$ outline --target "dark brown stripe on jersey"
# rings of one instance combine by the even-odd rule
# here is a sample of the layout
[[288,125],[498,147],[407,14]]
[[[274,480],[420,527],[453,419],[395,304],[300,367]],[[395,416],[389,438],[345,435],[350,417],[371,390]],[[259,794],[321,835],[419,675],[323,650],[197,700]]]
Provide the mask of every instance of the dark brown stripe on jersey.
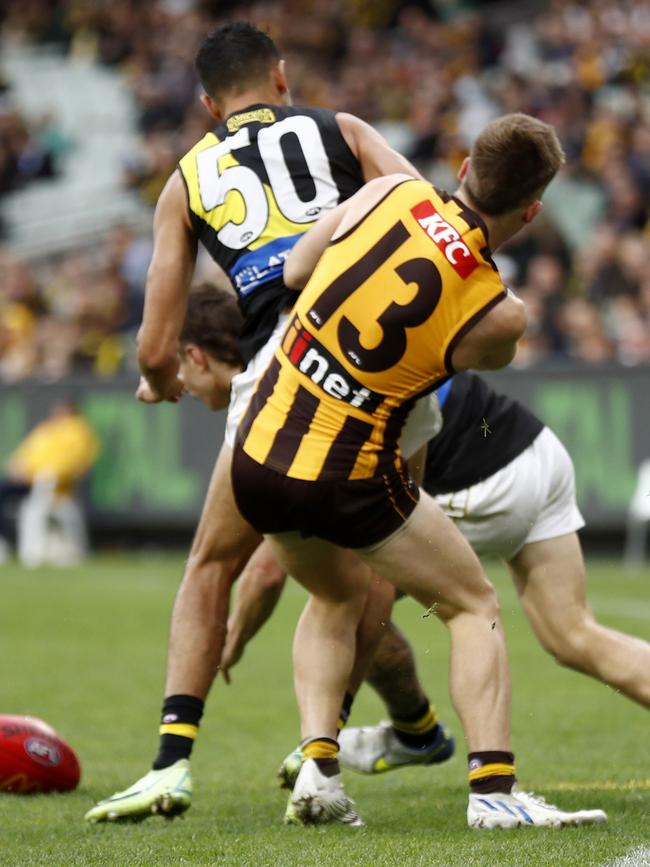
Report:
[[395,447],[398,440],[407,417],[415,403],[415,398],[410,398],[402,404],[394,409],[385,426],[384,435],[384,440],[385,450],[382,450],[380,459],[378,469],[384,471],[388,468],[393,467],[395,456]]
[[275,356],[260,380],[257,388],[238,427],[237,440],[238,443],[243,443],[247,438],[254,420],[263,407],[273,391],[277,382],[281,367],[280,362]]
[[320,329],[348,297],[354,292],[411,236],[403,221],[399,220],[348,268],[337,276],[318,296],[307,314],[307,319]]
[[451,363],[451,357],[454,350],[461,340],[490,310],[507,297],[507,290],[504,289],[501,293],[489,302],[469,319],[459,330],[454,336],[450,342],[445,352],[444,363],[446,369],[450,375],[454,375],[456,372]]
[[417,180],[423,180],[418,178],[408,178],[410,179],[401,181],[394,186],[383,196],[377,201],[375,205],[362,216],[360,220],[342,234],[330,241],[328,246],[332,246],[337,244],[345,239],[353,233],[360,225],[364,223],[377,207],[379,207],[394,191],[404,184]]
[[312,420],[321,401],[303,386],[299,386],[292,405],[282,427],[277,432],[265,462],[278,472],[287,473],[295,457],[304,436],[308,431]]
[[[349,479],[361,448],[370,436],[374,426],[353,416],[348,416],[339,432],[332,443],[319,475],[319,479],[325,479],[331,476],[340,477],[344,475]],[[355,449],[351,447],[351,443],[359,443],[359,447]]]

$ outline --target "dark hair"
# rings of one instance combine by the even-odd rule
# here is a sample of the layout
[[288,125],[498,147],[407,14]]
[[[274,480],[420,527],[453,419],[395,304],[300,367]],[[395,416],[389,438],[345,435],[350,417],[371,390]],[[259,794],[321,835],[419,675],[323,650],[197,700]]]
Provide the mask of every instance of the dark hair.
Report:
[[203,349],[216,359],[233,366],[243,366],[238,343],[238,339],[243,323],[243,318],[235,294],[210,283],[204,283],[192,289],[189,294],[186,315],[179,338],[181,346],[192,343]]
[[547,123],[522,113],[513,113],[501,117],[487,125],[479,135],[471,149],[469,169],[464,182],[466,190],[479,211],[491,216],[499,216],[533,201],[538,198],[564,162],[564,154],[554,129]]
[[216,100],[228,92],[240,92],[252,85],[265,80],[270,70],[280,59],[279,53],[272,39],[266,34],[247,22],[239,21],[222,26],[208,35],[199,48],[195,60],[195,64],[202,85],[207,94]]

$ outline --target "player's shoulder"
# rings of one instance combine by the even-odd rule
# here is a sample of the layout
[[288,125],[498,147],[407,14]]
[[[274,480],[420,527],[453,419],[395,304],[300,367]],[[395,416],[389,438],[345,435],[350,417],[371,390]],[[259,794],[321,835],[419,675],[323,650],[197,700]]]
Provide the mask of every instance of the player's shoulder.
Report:
[[426,182],[420,181],[405,173],[396,173],[375,178],[367,182],[355,195],[355,201],[362,206],[373,207],[383,203],[385,199],[404,184],[422,185],[423,189],[429,186]]
[[182,170],[193,160],[197,153],[219,142],[220,138],[217,134],[217,130],[214,130],[207,133],[192,146],[183,156],[179,161],[179,165]]
[[337,113],[328,108],[315,106],[308,106],[300,104],[296,105],[280,106],[274,108],[277,121],[289,117],[298,117],[302,116],[312,118],[318,123],[329,124],[327,125],[336,124]]

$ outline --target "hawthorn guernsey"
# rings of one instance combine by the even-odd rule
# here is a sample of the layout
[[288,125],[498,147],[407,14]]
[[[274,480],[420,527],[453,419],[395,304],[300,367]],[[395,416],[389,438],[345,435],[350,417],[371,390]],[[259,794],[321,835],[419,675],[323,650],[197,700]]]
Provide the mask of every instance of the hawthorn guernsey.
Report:
[[292,320],[272,362],[260,381],[239,429],[238,439],[249,458],[290,477],[306,480],[373,478],[395,465],[401,428],[416,399],[454,374],[451,357],[458,340],[490,309],[507,295],[490,257],[486,229],[480,217],[458,200],[439,192],[422,180],[406,180],[397,184],[357,225],[332,239],[299,297]]

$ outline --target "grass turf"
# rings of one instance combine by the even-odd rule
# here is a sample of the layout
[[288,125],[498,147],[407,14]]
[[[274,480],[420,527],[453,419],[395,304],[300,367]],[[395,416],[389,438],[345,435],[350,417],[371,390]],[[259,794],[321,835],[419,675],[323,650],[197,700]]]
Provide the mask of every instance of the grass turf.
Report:
[[[274,617],[246,651],[229,687],[219,681],[212,693],[193,757],[194,803],[188,815],[172,822],[156,817],[140,824],[87,826],[82,815],[96,800],[128,785],[147,770],[156,747],[169,612],[183,565],[179,556],[102,556],[77,569],[25,572],[12,563],[1,567],[0,646],[1,712],[37,715],[54,725],[78,751],[83,767],[82,783],[74,793],[40,796],[0,795],[0,865],[239,865],[285,867],[459,865],[649,865],[650,779],[647,712],[588,678],[558,668],[536,643],[520,611],[508,579],[500,568],[489,569],[500,590],[513,674],[513,737],[521,783],[568,807],[599,806],[609,811],[610,823],[602,827],[474,833],[465,824],[466,788],[463,746],[445,766],[407,769],[374,779],[346,773],[346,785],[368,825],[365,830],[284,828],[281,823],[285,799],[273,783],[276,767],[297,739],[297,719],[291,686],[290,647],[294,624],[305,597],[299,587],[290,584]],[[650,569],[626,573],[616,563],[590,563],[590,592],[596,614],[606,623],[650,639]],[[446,695],[447,643],[445,629],[408,600],[396,608],[396,618],[416,646],[421,672],[443,719],[460,735],[460,727]],[[351,724],[373,723],[383,715],[378,699],[364,688],[354,708]]]

